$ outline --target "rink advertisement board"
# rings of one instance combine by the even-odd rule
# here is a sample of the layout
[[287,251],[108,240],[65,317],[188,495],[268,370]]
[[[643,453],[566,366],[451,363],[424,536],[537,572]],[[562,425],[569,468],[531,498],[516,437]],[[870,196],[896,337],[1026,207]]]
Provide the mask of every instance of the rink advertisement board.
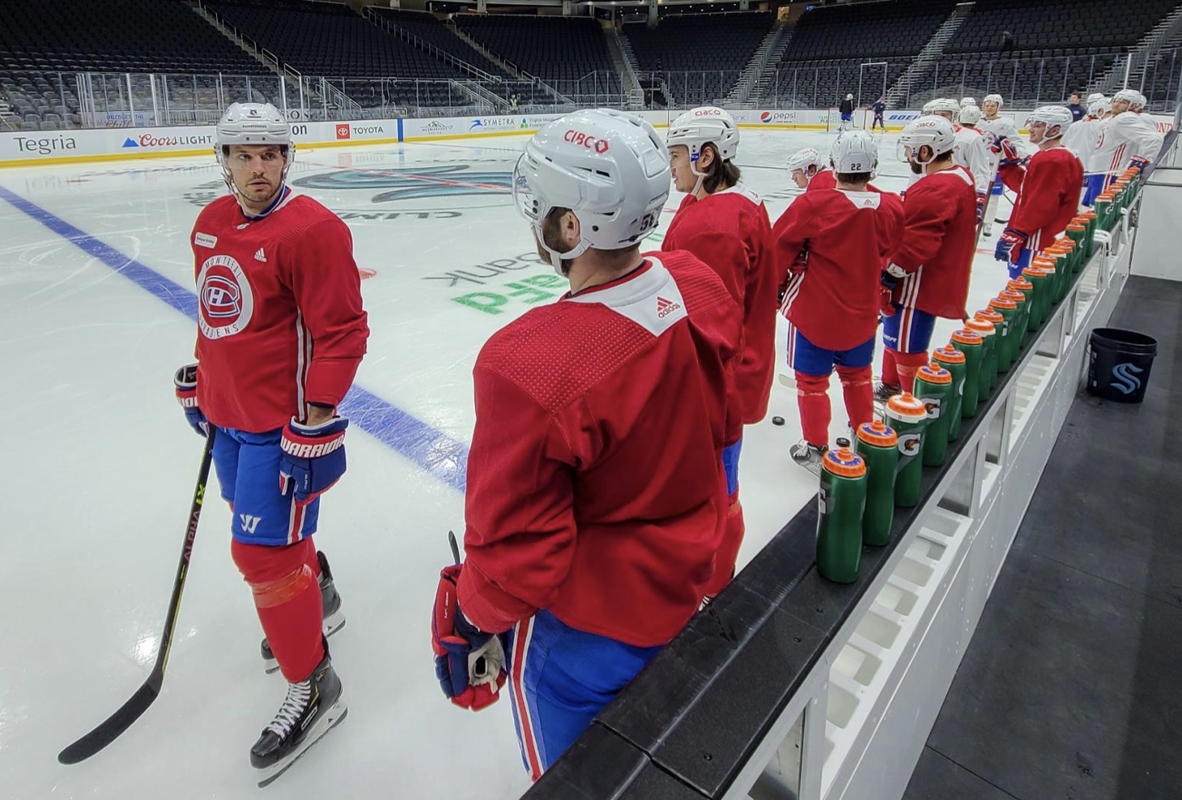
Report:
[[[213,154],[215,128],[211,126],[182,127],[129,127],[58,131],[22,131],[0,132],[0,167],[40,165]],[[293,137],[300,148],[322,148],[452,139],[473,139],[531,134],[560,115],[554,114],[520,114],[437,118],[416,118],[338,122],[293,122]],[[836,109],[739,109],[731,112],[740,127],[750,129],[836,131],[841,121]],[[921,115],[917,110],[888,110],[885,120],[888,130],[898,130]],[[643,111],[640,115],[656,127],[664,129],[679,112]],[[865,110],[856,110],[853,119],[854,128],[869,128],[873,116]],[[1164,133],[1172,128],[1171,117],[1150,115]],[[1027,113],[1019,112],[1012,115],[1019,128],[1024,130]]]

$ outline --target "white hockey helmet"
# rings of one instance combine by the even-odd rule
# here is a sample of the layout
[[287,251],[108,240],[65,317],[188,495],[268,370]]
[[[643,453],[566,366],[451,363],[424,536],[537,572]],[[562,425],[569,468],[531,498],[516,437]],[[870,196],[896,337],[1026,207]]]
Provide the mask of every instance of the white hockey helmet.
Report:
[[794,179],[794,175],[797,170],[801,171],[807,184],[813,176],[809,176],[809,166],[815,166],[818,173],[828,165],[822,155],[815,148],[803,148],[788,157],[786,165],[790,178]]
[[[1033,123],[1042,123],[1046,125],[1046,131],[1044,138],[1049,139],[1060,138],[1066,133],[1073,120],[1073,116],[1070,110],[1064,106],[1050,105],[1052,106],[1042,106],[1034,110],[1027,118],[1026,124],[1028,128]],[[1052,129],[1058,128],[1057,132],[1052,133]]]
[[1137,99],[1130,104],[1130,107],[1135,111],[1143,111],[1148,101],[1145,95],[1141,91],[1136,91]]
[[969,106],[976,107],[977,105],[975,98],[971,97],[965,97],[960,100],[959,104],[962,109]]
[[983,104],[996,104],[998,110],[999,112],[1004,105],[1003,97],[999,94],[994,93],[985,96],[983,100]]
[[295,157],[290,125],[282,113],[270,103],[232,103],[215,126],[214,145],[216,158],[223,171],[223,177],[232,193],[238,194],[230,175],[227,160],[229,145],[278,145],[284,150],[285,164],[281,179],[285,181]]
[[702,147],[708,143],[714,144],[722,161],[729,161],[737,155],[739,140],[738,128],[732,116],[725,110],[711,106],[703,106],[684,112],[670,124],[666,137],[667,147],[682,145],[688,147],[691,173],[699,178],[693,192],[694,194],[700,188],[705,176],[697,167]]
[[957,100],[949,98],[937,98],[926,104],[923,108],[924,115],[932,115],[945,113],[950,114],[954,119],[960,110],[960,105]]
[[922,146],[926,145],[932,148],[935,158],[952,151],[955,145],[955,131],[951,122],[942,116],[926,115],[907,124],[900,135],[899,143],[905,154],[909,150],[917,155]]
[[[614,250],[635,246],[658,226],[660,215],[670,191],[670,171],[668,150],[650,124],[637,117],[611,108],[578,111],[547,123],[527,144],[513,171],[513,200],[518,210],[532,225],[539,241],[550,255],[552,265],[561,274],[562,258],[575,258],[591,248]],[[543,221],[554,208],[569,208],[580,221],[581,242],[567,254],[554,251],[542,240]]]
[[961,108],[959,115],[959,121],[962,125],[975,126],[979,123],[982,115],[980,108],[975,105],[969,105]]
[[872,178],[878,163],[878,147],[876,141],[868,131],[860,130],[850,130],[839,134],[832,148],[830,160],[836,173],[871,173]]
[[1090,107],[1096,102],[1102,100],[1106,100],[1105,94],[1098,92],[1087,95],[1086,104]]
[[1096,100],[1090,100],[1088,107],[1088,115],[1097,119],[1103,117],[1111,108],[1111,102],[1101,94]]
[[1126,88],[1115,93],[1112,99],[1113,106],[1119,102],[1127,103],[1130,109],[1140,98],[1140,94],[1137,90]]
[[848,100],[853,100],[854,98],[853,94],[848,92],[845,99]]

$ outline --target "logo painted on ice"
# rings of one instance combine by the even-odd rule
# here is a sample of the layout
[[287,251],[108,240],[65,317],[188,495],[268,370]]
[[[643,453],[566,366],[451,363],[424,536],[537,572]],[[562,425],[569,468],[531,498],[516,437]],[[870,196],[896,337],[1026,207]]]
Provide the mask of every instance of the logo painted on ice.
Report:
[[1145,370],[1127,362],[1115,366],[1112,370],[1113,379],[1113,387],[1127,395],[1133,393],[1141,387],[1141,381],[1131,373],[1140,373]]
[[253,314],[253,294],[245,273],[235,259],[226,255],[215,255],[203,262],[197,281],[200,304],[199,329],[206,338],[216,339],[237,334],[246,328]]

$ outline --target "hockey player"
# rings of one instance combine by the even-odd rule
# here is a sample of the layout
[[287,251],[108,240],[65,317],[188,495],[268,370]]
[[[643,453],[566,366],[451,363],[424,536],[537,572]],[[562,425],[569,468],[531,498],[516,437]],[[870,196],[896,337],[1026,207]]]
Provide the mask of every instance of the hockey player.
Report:
[[539,253],[570,281],[570,292],[553,304],[531,310],[496,333],[482,348],[474,369],[476,421],[467,468],[465,562],[443,569],[434,606],[432,637],[440,686],[455,705],[478,710],[494,702],[507,678],[524,762],[536,780],[696,612],[710,578],[728,512],[722,452],[741,422],[732,378],[741,345],[741,312],[714,271],[686,252],[641,255],[640,244],[658,225],[671,185],[667,147],[648,123],[619,111],[595,110],[574,113],[548,123],[528,142],[514,172],[514,202],[531,224]]
[[960,100],[959,104],[961,109],[969,107],[976,107],[977,105],[975,98],[971,97],[965,97]]
[[1135,103],[1143,103],[1143,96],[1135,90],[1123,89],[1114,96],[1112,102],[1112,116],[1103,127],[1098,143],[1088,162],[1088,186],[1084,201],[1084,205],[1093,205],[1096,198],[1129,166],[1146,166],[1157,156],[1162,146],[1163,136],[1150,119],[1141,116],[1132,109]]
[[854,98],[852,93],[847,95],[840,105],[840,114],[841,122],[839,126],[839,131],[847,131],[852,129],[852,116],[854,109]]
[[1096,148],[1101,136],[1104,125],[1104,119],[1108,110],[1108,101],[1101,96],[1099,100],[1092,103],[1088,109],[1088,116],[1081,120],[1072,124],[1062,139],[1063,146],[1075,152],[1082,162],[1088,162]]
[[835,179],[826,159],[814,148],[805,148],[798,151],[788,158],[787,166],[790,176],[796,186],[801,189],[808,190],[827,188],[833,188],[835,184]]
[[884,402],[901,390],[911,391],[917,369],[927,363],[930,340],[936,317],[963,320],[976,239],[976,197],[972,175],[952,160],[956,137],[950,122],[943,117],[925,116],[906,125],[899,139],[912,172],[922,176],[907,192],[904,201],[904,226],[901,242],[888,264],[883,282],[892,284],[894,313],[884,318],[883,340],[885,348],[881,383],[875,395]]
[[1004,185],[997,173],[1000,161],[1000,150],[998,144],[1001,140],[1008,139],[1012,141],[1020,148],[1020,136],[1012,117],[999,115],[1004,103],[1002,96],[998,94],[990,94],[983,99],[983,115],[976,127],[983,134],[989,154],[989,168],[994,177],[984,213],[984,223],[982,231],[985,236],[992,236],[992,229],[997,198],[1002,195]]
[[235,103],[216,124],[215,152],[231,194],[213,201],[198,216],[191,239],[199,301],[196,362],[175,373],[176,394],[190,423],[201,436],[214,435],[213,457],[223,497],[233,508],[231,555],[250,588],[265,635],[264,656],[272,654],[288,683],[286,700],[250,751],[251,764],[260,771],[260,786],[270,782],[347,714],[323,633],[341,625],[340,602],[323,555],[317,553],[312,536],[317,530],[320,495],[333,486],[345,471],[344,435],[349,421],[336,414],[365,352],[368,331],[349,229],[338,217],[312,198],[294,194],[285,180],[295,155],[287,119],[271,104]]
[[[963,105],[959,113],[959,126],[955,133],[957,144],[954,154],[954,160],[966,167],[974,177],[977,202],[978,224],[983,223],[986,204],[994,177],[991,155],[983,132],[976,127],[981,118],[981,110],[974,104]],[[956,153],[960,153],[961,159],[956,159]]]
[[1031,113],[1027,120],[1031,143],[1040,148],[1024,166],[1009,141],[1003,142],[1003,157],[1000,173],[1007,186],[1019,194],[1008,224],[999,238],[995,253],[996,258],[1007,263],[1011,277],[1017,277],[1025,267],[1029,267],[1031,256],[1055,241],[1078,212],[1083,178],[1083,168],[1077,155],[1063,145],[1063,138],[1073,123],[1071,111],[1064,106],[1043,106]]
[[[774,374],[777,280],[770,253],[771,226],[763,200],[741,182],[741,172],[734,163],[739,143],[739,130],[730,114],[716,107],[702,107],[685,112],[672,123],[666,136],[675,190],[687,193],[669,227],[661,246],[662,251],[689,251],[717,272],[743,312],[744,345],[741,360],[736,368],[736,383],[745,425],[759,423],[766,414]],[[716,564],[715,579],[706,596],[716,596],[731,577],[745,528],[738,493],[738,463],[742,439],[729,443],[723,457],[726,462],[730,508],[725,541]]]
[[873,115],[873,120],[871,130],[880,129],[883,133],[887,132],[884,120],[884,115],[886,108],[886,96],[882,96],[872,105]]
[[822,459],[827,449],[831,410],[827,387],[835,367],[841,381],[849,423],[853,428],[871,420],[873,413],[873,390],[871,370],[879,308],[879,281],[884,265],[898,243],[903,217],[902,203],[896,194],[880,192],[869,185],[877,165],[878,147],[869,132],[853,131],[843,134],[834,147],[833,160],[837,177],[837,188],[810,192],[795,200],[777,222],[774,231],[776,260],[788,283],[781,309],[788,321],[788,365],[795,373],[803,439],[790,450],[793,460],[819,475]]

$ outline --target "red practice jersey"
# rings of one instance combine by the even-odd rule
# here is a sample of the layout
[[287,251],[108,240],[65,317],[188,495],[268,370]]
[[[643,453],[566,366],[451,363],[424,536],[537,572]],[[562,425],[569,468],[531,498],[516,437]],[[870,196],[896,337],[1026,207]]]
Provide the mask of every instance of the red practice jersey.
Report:
[[352,239],[346,224],[310,196],[291,194],[263,220],[247,221],[235,197],[225,196],[211,202],[199,215],[191,237],[199,302],[196,353],[199,362],[197,391],[199,407],[214,425],[261,433],[283,427],[294,416],[305,420],[309,401],[336,407],[348,391],[365,350],[368,334],[367,317],[362,305],[359,273],[352,254]]
[[795,199],[773,228],[774,251],[777,269],[790,273],[781,311],[810,342],[823,349],[839,351],[854,348],[873,338],[878,322],[880,278],[888,258],[898,245],[903,223],[903,203],[897,195],[870,188],[863,192],[833,189],[810,192]]
[[477,421],[467,463],[465,566],[457,590],[464,614],[483,631],[502,632],[544,607],[569,626],[641,647],[667,643],[697,610],[724,533],[728,502],[721,452],[742,425],[733,379],[741,348],[741,313],[718,276],[688,252],[649,254],[643,266],[623,277],[526,313],[490,338],[479,355],[474,370]]
[[828,167],[816,173],[809,182],[805,190],[806,193],[821,190],[836,188],[836,177],[834,171]]
[[718,273],[743,312],[744,341],[742,359],[736,370],[736,383],[742,404],[744,425],[757,423],[766,415],[774,372],[775,346],[775,314],[777,279],[770,254],[771,228],[766,208],[759,196],[740,184],[698,200],[692,193],[685,197],[663,240],[662,251],[684,250],[692,253]]
[[1025,167],[1014,165],[1003,166],[999,171],[1007,187],[1019,192],[1008,226],[1029,236],[1028,247],[1035,252],[1053,244],[1078,212],[1084,170],[1079,158],[1073,151],[1061,146],[1035,152]]
[[900,244],[890,261],[910,273],[895,289],[895,301],[907,308],[914,308],[943,318],[960,320],[964,317],[976,240],[976,196],[973,177],[967,169],[957,166],[921,178],[907,190],[904,201],[904,229]]

